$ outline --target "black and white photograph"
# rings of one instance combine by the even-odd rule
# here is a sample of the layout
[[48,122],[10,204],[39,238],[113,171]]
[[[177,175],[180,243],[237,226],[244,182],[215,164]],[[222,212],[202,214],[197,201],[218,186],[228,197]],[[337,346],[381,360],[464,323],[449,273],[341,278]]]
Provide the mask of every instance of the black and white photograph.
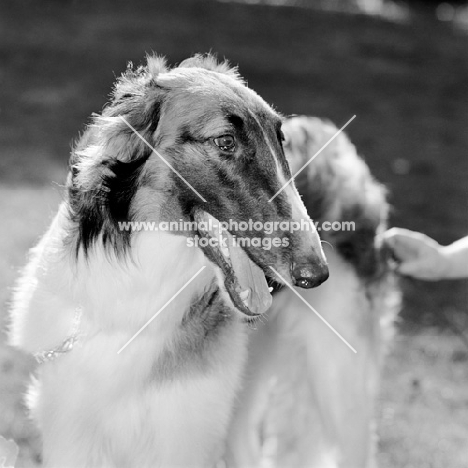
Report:
[[468,468],[468,1],[461,0],[0,0],[0,413],[0,468]]

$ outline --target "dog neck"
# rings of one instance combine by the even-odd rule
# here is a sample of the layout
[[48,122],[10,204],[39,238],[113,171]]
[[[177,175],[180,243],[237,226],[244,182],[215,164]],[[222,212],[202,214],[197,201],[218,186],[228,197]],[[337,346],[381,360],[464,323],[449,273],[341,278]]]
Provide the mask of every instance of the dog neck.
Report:
[[[192,304],[198,301],[212,284],[222,285],[222,278],[220,270],[208,260],[199,248],[187,246],[187,237],[166,232],[141,232],[133,234],[131,248],[123,257],[105,249],[97,240],[86,256],[81,252],[77,258],[68,234],[72,231],[66,210],[63,205],[48,232],[33,253],[29,269],[36,272],[36,280],[24,285],[21,301],[17,300],[18,307],[26,306],[34,312],[27,322],[16,321],[16,329],[12,331],[13,341],[33,353],[62,349],[71,335],[70,330],[75,320],[77,307],[83,308],[79,332],[89,337],[101,333],[120,335],[119,341],[122,345],[159,312],[157,316],[143,333],[156,333],[161,344],[173,335],[191,309]],[[202,271],[187,285],[188,281],[203,267]]]
[[158,314],[149,327],[159,333],[170,332],[180,324],[193,303],[198,300],[205,287],[217,280],[216,267],[208,261],[199,248],[189,247],[184,236],[158,231],[154,232],[140,232],[133,235],[131,248],[125,257],[116,256],[97,246],[93,250],[87,259],[81,257],[76,266],[76,276],[83,279],[79,287],[84,295],[84,307],[86,319],[91,322],[94,329],[110,332],[117,331],[130,331],[135,332],[144,324]]

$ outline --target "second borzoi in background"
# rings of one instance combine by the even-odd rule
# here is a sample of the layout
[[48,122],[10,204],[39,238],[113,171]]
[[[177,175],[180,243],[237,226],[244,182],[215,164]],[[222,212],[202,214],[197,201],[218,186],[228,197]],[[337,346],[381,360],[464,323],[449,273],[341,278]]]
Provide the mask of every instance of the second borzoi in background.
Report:
[[[307,163],[311,163],[294,179],[309,213],[319,227],[321,237],[328,242],[327,255],[330,271],[330,279],[319,288],[300,292],[307,303],[302,302],[290,288],[282,288],[275,296],[267,317],[250,336],[249,356],[244,387],[229,436],[230,465],[246,467],[260,466],[326,468],[375,468],[376,437],[374,419],[375,406],[378,394],[382,359],[393,329],[392,322],[399,306],[399,297],[379,234],[385,230],[388,211],[384,188],[372,176],[367,165],[357,154],[356,149],[344,134],[336,135],[338,129],[332,124],[310,117],[294,117],[284,122],[283,129],[286,137],[285,150],[293,174]],[[356,355],[316,316],[310,305],[356,349]]]

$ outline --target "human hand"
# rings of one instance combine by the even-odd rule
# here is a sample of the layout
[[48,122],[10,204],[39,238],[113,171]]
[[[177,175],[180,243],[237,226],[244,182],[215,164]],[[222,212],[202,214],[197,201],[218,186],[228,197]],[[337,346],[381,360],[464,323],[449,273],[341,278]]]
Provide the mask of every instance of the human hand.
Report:
[[397,261],[400,262],[397,268],[398,273],[420,279],[429,280],[438,280],[448,276],[449,264],[449,260],[445,254],[442,246],[433,239],[424,234],[400,228],[392,228],[383,234],[383,243],[392,249]]

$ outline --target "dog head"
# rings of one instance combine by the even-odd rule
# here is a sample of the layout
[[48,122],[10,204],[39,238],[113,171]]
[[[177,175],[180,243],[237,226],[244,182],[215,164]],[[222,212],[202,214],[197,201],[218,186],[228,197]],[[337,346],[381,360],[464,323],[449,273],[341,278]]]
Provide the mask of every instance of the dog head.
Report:
[[[228,252],[209,244],[206,254],[221,267],[230,280],[225,283],[236,306],[246,313],[253,312],[239,296],[242,281],[236,277],[241,269],[255,266],[278,282],[287,281],[304,288],[315,287],[327,278],[328,271],[318,235],[293,184],[286,182],[292,177],[282,149],[281,117],[253,91],[246,86],[235,70],[223,63],[219,64],[211,57],[196,56],[183,62],[176,68],[168,69],[162,58],[150,57],[146,66],[127,71],[117,82],[111,101],[100,116],[96,116],[76,147],[72,156],[69,184],[69,202],[77,230],[77,246],[86,252],[99,240],[120,252],[131,245],[131,232],[120,229],[119,223],[131,220],[144,221],[180,221],[215,220],[227,227],[226,235],[232,243],[235,238],[242,249],[235,248]],[[199,234],[206,236],[214,236],[211,227]],[[295,230],[285,225],[295,221]]]

